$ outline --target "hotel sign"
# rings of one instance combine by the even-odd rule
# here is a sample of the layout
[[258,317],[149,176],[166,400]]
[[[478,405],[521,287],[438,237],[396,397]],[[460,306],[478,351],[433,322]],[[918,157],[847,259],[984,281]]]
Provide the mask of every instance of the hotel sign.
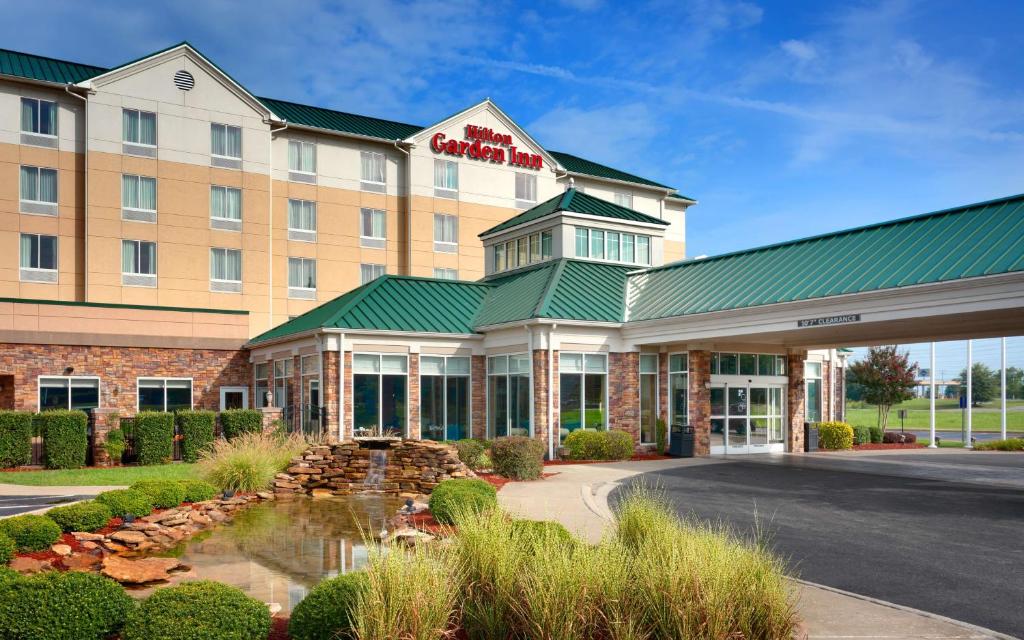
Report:
[[489,128],[467,125],[464,130],[464,140],[448,139],[444,133],[436,133],[431,139],[431,149],[436,153],[455,156],[460,156],[489,162],[539,170],[543,167],[542,155],[521,151],[514,145],[511,135],[497,132]]
[[798,320],[798,328],[817,327],[830,326],[834,325],[861,322],[861,314],[848,314],[842,315]]

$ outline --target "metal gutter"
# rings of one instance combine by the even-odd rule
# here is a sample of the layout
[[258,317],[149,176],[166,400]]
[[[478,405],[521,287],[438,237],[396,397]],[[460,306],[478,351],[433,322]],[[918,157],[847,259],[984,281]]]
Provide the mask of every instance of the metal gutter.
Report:
[[273,192],[274,177],[273,172],[273,148],[274,134],[289,128],[288,122],[284,121],[283,125],[275,130],[268,120],[267,125],[271,125],[270,133],[270,143],[268,147],[268,251],[268,322],[267,331],[275,327],[273,313],[274,299],[273,284],[274,264],[273,241],[274,232],[273,221],[273,211],[274,207]]

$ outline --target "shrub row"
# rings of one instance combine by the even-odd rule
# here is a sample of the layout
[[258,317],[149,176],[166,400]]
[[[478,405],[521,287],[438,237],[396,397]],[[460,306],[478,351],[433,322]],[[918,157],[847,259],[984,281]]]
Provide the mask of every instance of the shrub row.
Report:
[[1024,451],[1024,438],[1009,438],[1005,439],[985,442],[977,442],[974,446],[974,450],[983,451],[990,451],[994,450],[1003,451]]
[[28,412],[14,411],[0,411],[0,467],[14,467],[29,464],[31,460],[31,440],[33,433],[32,414]]
[[852,448],[854,441],[854,429],[851,425],[841,422],[823,422],[818,424],[819,438],[819,447],[823,449],[833,450],[846,449]]
[[491,443],[485,440],[468,438],[458,440],[453,443],[457,450],[459,459],[470,469],[475,471],[490,466],[491,460],[487,453]]
[[440,524],[453,524],[457,516],[465,512],[474,512],[478,513],[497,507],[497,494],[494,486],[482,480],[474,479],[454,479],[443,481],[432,491],[429,503],[429,507],[434,517]]
[[220,413],[221,428],[225,437],[230,440],[243,434],[248,433],[257,433],[262,431],[262,413],[254,409],[234,409],[230,410],[226,410]]
[[89,500],[65,506],[55,507],[47,511],[45,515],[55,522],[64,532],[93,532],[105,527],[114,514],[108,505],[95,500]]
[[44,465],[50,469],[63,469],[78,468],[85,465],[88,445],[87,429],[88,425],[88,418],[85,412],[74,410],[50,410],[34,415],[35,429],[43,436]]
[[602,431],[591,429],[576,429],[566,436],[562,445],[568,449],[570,459],[577,460],[624,460],[632,457],[634,450],[634,443],[631,435],[623,431],[614,430]]
[[15,547],[18,552],[32,552],[47,549],[60,538],[62,532],[60,526],[53,520],[43,515],[35,515],[27,514],[0,519],[0,533],[13,541]]

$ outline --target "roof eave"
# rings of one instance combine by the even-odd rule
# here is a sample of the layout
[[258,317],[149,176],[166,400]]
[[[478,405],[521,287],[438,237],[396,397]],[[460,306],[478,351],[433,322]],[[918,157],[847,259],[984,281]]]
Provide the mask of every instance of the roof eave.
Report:
[[372,142],[379,144],[391,145],[396,143],[406,145],[406,141],[400,138],[386,138],[353,133],[301,124],[291,121],[287,121],[289,129],[295,129],[308,131],[316,133],[336,136],[340,137]]
[[487,325],[482,325],[476,328],[481,334],[491,331],[522,327],[525,325],[555,325],[582,326],[614,329],[623,327],[623,322],[594,321],[586,320],[540,317],[532,317],[523,319],[509,321]]
[[566,170],[566,174],[572,176],[576,176],[585,178],[624,186],[637,187],[654,191],[663,192],[666,196],[671,194],[676,191],[673,187],[654,185],[599,176],[587,173]]

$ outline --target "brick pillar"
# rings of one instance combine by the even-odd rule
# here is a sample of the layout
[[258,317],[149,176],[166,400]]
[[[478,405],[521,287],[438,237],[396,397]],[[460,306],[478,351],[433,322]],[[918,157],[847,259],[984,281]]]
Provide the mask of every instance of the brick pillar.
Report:
[[533,364],[533,423],[534,437],[544,442],[545,456],[548,449],[548,391],[549,387],[548,372],[548,351],[541,349],[537,349],[532,352]]
[[408,423],[407,434],[410,439],[421,439],[420,411],[420,401],[419,354],[409,354],[408,387],[408,393],[407,402],[409,407],[408,416],[409,425]]
[[669,396],[668,353],[658,353],[658,359],[659,363],[658,368],[658,417],[665,422],[668,427],[669,420]]
[[302,415],[305,408],[306,401],[301,368],[301,356],[297,355],[292,357],[293,371],[290,383],[291,387],[290,398],[290,403],[292,407],[291,426],[295,431],[301,431],[301,427]]
[[471,360],[471,377],[470,381],[471,393],[471,421],[469,437],[482,439],[486,437],[486,392],[487,388],[486,357],[482,355],[472,355]]
[[609,429],[621,430],[630,434],[633,439],[635,449],[639,449],[640,434],[639,415],[639,352],[609,353],[608,401],[609,405]]
[[836,361],[831,369],[834,371],[832,391],[834,399],[834,419],[838,421],[845,421],[845,411],[844,395],[845,387],[844,382],[846,371],[845,367],[840,367]]
[[352,368],[353,360],[352,351],[343,352],[343,375],[342,379],[343,393],[343,402],[341,419],[343,426],[342,440],[349,440],[354,437],[353,426],[354,415],[353,410],[353,399]]
[[788,427],[787,450],[791,452],[803,452],[804,446],[805,401],[804,362],[806,358],[806,351],[791,352],[787,357],[788,388],[787,397],[787,421]]
[[711,413],[709,388],[711,353],[707,351],[698,351],[690,350],[688,357],[689,414],[690,424],[695,430],[695,455],[700,456],[706,456],[710,454],[710,417]]
[[120,418],[117,408],[97,408],[92,411],[93,441],[93,466],[106,467],[121,463],[120,460],[116,461],[111,460],[104,447],[109,431],[120,426]]
[[340,355],[337,351],[324,351],[322,369],[323,377],[320,382],[321,401],[325,412],[325,431],[329,439],[333,441],[339,439],[339,408],[338,404],[339,398],[338,392],[339,368]]
[[277,407],[264,407],[259,410],[262,412],[262,427],[264,432],[276,430],[275,423],[282,418],[282,409]]
[[558,449],[561,445],[560,426],[560,403],[559,350],[554,350],[552,356],[552,369],[551,376],[552,398],[553,411],[552,428],[556,459],[558,456]]

